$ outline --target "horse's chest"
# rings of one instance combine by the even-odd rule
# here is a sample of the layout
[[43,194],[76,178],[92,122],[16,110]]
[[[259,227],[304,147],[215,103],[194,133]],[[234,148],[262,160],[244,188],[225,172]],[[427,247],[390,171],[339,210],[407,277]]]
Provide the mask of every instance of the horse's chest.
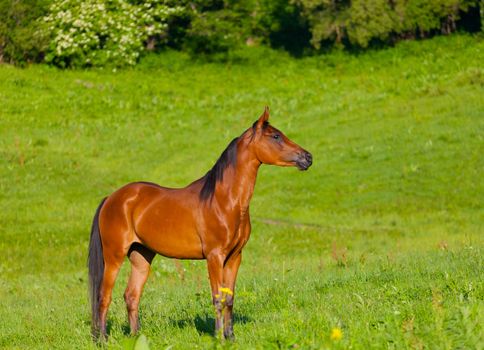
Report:
[[226,217],[222,220],[215,220],[207,227],[208,231],[206,235],[206,245],[210,246],[210,248],[215,248],[222,249],[227,254],[244,246],[248,239],[248,231],[246,225],[247,218],[243,216],[233,216],[229,218]]
[[234,251],[232,250],[242,249],[249,237],[250,231],[247,226],[247,217],[241,216],[236,224],[233,228],[231,234],[229,234],[229,238],[227,248],[228,251]]

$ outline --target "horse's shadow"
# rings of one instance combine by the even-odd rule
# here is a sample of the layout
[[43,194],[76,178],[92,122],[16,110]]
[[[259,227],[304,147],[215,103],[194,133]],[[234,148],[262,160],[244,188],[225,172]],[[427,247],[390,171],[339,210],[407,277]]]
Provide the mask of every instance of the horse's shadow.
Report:
[[[208,334],[209,335],[213,335],[215,331],[215,318],[211,314],[207,313],[202,313],[195,316],[195,318],[171,319],[169,321],[170,325],[182,329],[192,327],[194,326],[199,334],[200,335]],[[253,321],[253,319],[245,315],[237,313],[238,314],[234,314],[234,324],[245,324]],[[113,329],[116,328],[116,322],[113,320],[107,320],[107,333],[108,335],[112,334]],[[130,329],[128,322],[121,325],[121,333],[125,336],[131,336]]]
[[117,328],[117,326],[121,328],[121,333],[125,336],[131,336],[129,323],[125,323],[118,325],[119,324],[115,321],[110,319],[108,319],[106,323],[106,332],[108,336],[112,335],[113,333],[113,329]]
[[[206,334],[213,335],[215,331],[215,319],[212,315],[207,313],[206,313],[196,315],[194,319],[188,318],[181,319],[175,320],[170,320],[170,324],[176,327],[181,328],[186,328],[194,326],[199,334],[202,335]],[[234,324],[245,324],[253,321],[253,319],[245,315],[239,314],[234,314]]]

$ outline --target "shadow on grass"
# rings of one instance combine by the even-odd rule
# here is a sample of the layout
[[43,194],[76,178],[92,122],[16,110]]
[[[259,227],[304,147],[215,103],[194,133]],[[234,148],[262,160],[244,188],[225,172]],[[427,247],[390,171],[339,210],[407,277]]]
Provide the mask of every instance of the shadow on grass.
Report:
[[[210,314],[207,313],[203,314],[196,315],[194,319],[188,318],[176,320],[171,320],[170,323],[174,326],[180,328],[186,328],[194,326],[199,334],[202,335],[204,334],[213,335],[215,331],[215,318]],[[234,324],[245,324],[253,321],[253,319],[245,315],[238,314],[234,314]]]
[[111,332],[115,323],[115,322],[111,321],[113,320],[108,319],[106,322],[106,333],[108,336],[111,335]]
[[[192,327],[194,326],[200,335],[213,335],[215,330],[215,319],[212,314],[206,313],[196,315],[195,318],[173,319],[172,318],[169,322],[173,327],[177,327],[182,329]],[[121,327],[121,332],[124,336],[129,337],[131,336],[130,328],[129,323],[118,324],[115,320],[108,319],[107,321],[106,328],[108,337],[112,335],[114,328]],[[235,313],[234,316],[234,324],[244,324],[248,323],[253,322],[253,318],[243,314]]]
[[121,328],[122,328],[122,331],[123,335],[127,336],[131,336],[131,331],[129,323],[124,323],[126,324],[123,324]]
[[131,336],[131,332],[129,323],[120,324],[114,320],[112,320],[108,319],[106,323],[106,330],[108,337],[113,333],[113,329],[117,328],[119,325],[121,328],[121,333],[125,336]]

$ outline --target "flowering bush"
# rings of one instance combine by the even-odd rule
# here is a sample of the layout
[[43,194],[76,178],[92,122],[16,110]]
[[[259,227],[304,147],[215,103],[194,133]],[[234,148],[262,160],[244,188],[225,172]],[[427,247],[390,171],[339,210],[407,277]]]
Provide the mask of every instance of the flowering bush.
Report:
[[168,27],[168,21],[172,16],[182,13],[186,9],[181,6],[170,6],[165,0],[147,0],[139,4],[135,4],[126,0],[54,0],[50,7],[49,14],[42,18],[41,36],[49,37],[50,44],[45,57],[46,61],[62,67],[101,66],[109,65],[113,66],[134,65],[143,50],[147,41],[155,37],[162,38]]

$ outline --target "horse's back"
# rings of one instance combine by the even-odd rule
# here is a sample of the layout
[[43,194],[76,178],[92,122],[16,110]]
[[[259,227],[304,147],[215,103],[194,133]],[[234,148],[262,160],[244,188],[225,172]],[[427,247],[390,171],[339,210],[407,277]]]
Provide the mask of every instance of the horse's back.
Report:
[[190,188],[178,189],[166,188],[153,183],[145,182],[136,182],[124,186],[108,197],[101,212],[100,225],[103,238],[110,241],[117,240],[117,245],[123,252],[127,252],[132,243],[137,242],[164,256],[182,258],[203,258],[202,247],[197,227],[198,210],[196,193]]

